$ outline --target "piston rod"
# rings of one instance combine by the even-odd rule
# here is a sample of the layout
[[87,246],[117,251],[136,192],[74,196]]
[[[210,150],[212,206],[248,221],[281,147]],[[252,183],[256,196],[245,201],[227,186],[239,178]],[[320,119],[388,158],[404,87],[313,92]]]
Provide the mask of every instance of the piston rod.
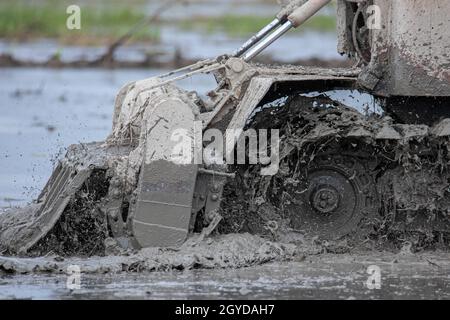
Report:
[[245,53],[242,57],[245,61],[249,61],[256,56],[279,38],[291,29],[296,28],[301,25],[326,5],[332,1],[330,0],[310,0],[299,7],[287,17],[287,21],[270,34],[250,48]]
[[245,60],[243,61],[249,61],[269,46],[288,31],[293,27],[292,22],[288,21],[281,26],[263,40],[257,44],[245,53],[242,58]]
[[275,18],[272,22],[267,25],[256,34],[243,44],[233,55],[235,57],[239,57],[249,49],[252,47],[280,25],[281,21],[277,18]]

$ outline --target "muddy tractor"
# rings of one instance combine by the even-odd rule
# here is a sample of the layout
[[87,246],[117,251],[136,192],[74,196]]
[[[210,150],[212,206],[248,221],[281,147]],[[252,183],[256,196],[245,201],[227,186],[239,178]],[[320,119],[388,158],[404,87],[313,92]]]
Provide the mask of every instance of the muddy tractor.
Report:
[[[337,7],[338,52],[353,59],[354,67],[334,69],[285,65],[271,66],[251,62],[257,55],[289,31],[298,27],[332,1],[328,0],[295,0],[285,5],[272,22],[251,38],[237,51],[191,65],[160,76],[129,83],[122,88],[116,97],[111,134],[105,141],[70,146],[37,199],[27,207],[0,214],[0,251],[7,254],[38,255],[51,251],[69,254],[100,254],[111,241],[124,250],[151,247],[180,247],[193,232],[204,238],[213,232],[228,233],[247,232],[271,238],[292,235],[317,239],[339,239],[351,236],[359,241],[380,235],[394,235],[398,232],[418,233],[430,239],[446,237],[450,229],[450,139],[450,2],[446,0],[340,0],[333,2]],[[173,83],[199,74],[210,74],[218,86],[206,94],[185,91]]]

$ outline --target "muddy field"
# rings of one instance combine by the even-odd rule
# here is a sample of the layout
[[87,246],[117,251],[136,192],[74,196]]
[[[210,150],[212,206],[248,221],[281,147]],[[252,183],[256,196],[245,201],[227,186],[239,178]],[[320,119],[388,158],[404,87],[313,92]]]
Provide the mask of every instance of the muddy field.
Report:
[[[178,68],[192,63],[199,60],[230,53],[242,44],[245,38],[232,38],[223,33],[204,34],[187,30],[180,30],[169,26],[161,29],[161,42],[151,45],[143,43],[131,44],[118,48],[114,55],[114,62],[109,64],[98,61],[106,51],[106,47],[99,45],[85,46],[60,44],[52,39],[38,39],[24,43],[18,43],[13,41],[0,39],[0,67],[80,67],[163,68]],[[277,44],[267,50],[258,60],[262,62],[277,63],[291,63],[307,65],[340,66],[348,66],[349,64],[346,60],[336,53],[336,36],[334,32],[325,32],[307,31],[299,35],[289,35],[279,40]],[[300,46],[303,50],[286,51],[284,47]],[[56,52],[58,58],[54,60]]]
[[[218,230],[228,234],[215,233],[203,239],[194,233],[180,249],[145,249],[138,251],[120,249],[112,239],[101,240],[100,248],[86,246],[84,254],[91,257],[68,257],[72,254],[60,243],[58,248],[50,241],[34,252],[41,257],[11,257],[0,246],[0,299],[390,299],[450,299],[450,260],[445,241],[429,246],[417,246],[425,241],[421,238],[413,243],[410,238],[386,239],[394,233],[386,233],[373,241],[333,242],[305,239],[298,233],[287,233],[280,237],[266,228],[264,238],[243,232],[241,224],[227,225],[227,215]],[[114,98],[121,87],[131,81],[148,78],[194,61],[233,52],[247,37],[232,35],[226,30],[205,32],[201,29],[164,24],[159,27],[159,40],[151,43],[135,41],[119,48],[114,55],[114,64],[103,64],[94,62],[105,53],[106,46],[100,43],[88,45],[63,43],[55,38],[40,37],[23,42],[8,38],[0,38],[0,213],[24,206],[37,197],[57,163],[65,154],[69,145],[104,140],[111,131]],[[331,66],[347,66],[351,65],[336,53],[336,32],[308,29],[303,32],[287,34],[260,56],[259,62]],[[279,7],[273,3],[220,1],[212,5],[199,2],[184,8],[178,7],[169,14],[162,15],[161,20],[169,18],[180,21],[187,15],[200,20],[207,18],[223,19],[224,11],[250,18],[256,12],[262,17],[271,17]],[[339,102],[351,107],[355,100],[359,112],[383,113],[370,95],[352,90],[330,92]],[[210,76],[200,76],[177,83],[184,88],[197,91],[202,95],[216,86]],[[81,287],[73,289],[68,282],[74,266],[80,273]],[[249,225],[260,229],[266,226],[266,221],[253,220]],[[148,15],[160,2],[153,1],[143,8]],[[239,219],[246,220],[249,210],[239,210]],[[328,7],[324,12],[325,16],[333,14]],[[79,241],[76,250],[85,243]],[[342,130],[336,126],[328,129]]]
[[[246,235],[237,236],[208,238],[199,245],[190,246],[181,252],[149,250],[120,256],[84,259],[61,258],[50,253],[45,258],[20,259],[0,257],[0,298],[76,299],[104,298],[108,299],[127,298],[165,299],[182,298],[214,299],[219,298],[271,298],[294,299],[322,298],[327,299],[408,299],[450,299],[450,266],[447,252],[421,252],[413,254],[407,246],[401,250],[368,253],[364,250],[341,250],[342,254],[329,254],[340,250],[320,245],[286,245]],[[3,208],[25,204],[35,197],[52,171],[54,160],[63,155],[67,146],[73,143],[101,140],[110,132],[113,98],[119,87],[130,80],[146,78],[162,71],[159,70],[94,70],[3,69],[0,75],[2,123],[0,136],[2,143],[1,160],[1,204]],[[82,289],[73,291],[66,288],[67,269],[71,264],[80,266],[82,273]],[[368,270],[369,266],[379,266],[381,273],[381,289],[367,288]],[[213,85],[207,78],[200,77],[183,82],[184,87],[204,92]]]
[[[183,66],[198,60],[231,53],[272,18],[281,6],[275,1],[199,1],[195,0],[170,6],[170,10],[159,10],[164,1],[133,1],[128,8],[120,5],[110,9],[108,1],[101,0],[92,2],[84,1],[77,2],[83,10],[99,11],[118,19],[121,28],[114,28],[114,22],[111,26],[103,25],[111,21],[98,21],[101,17],[94,18],[81,32],[60,31],[56,34],[21,32],[22,29],[33,29],[25,24],[37,22],[27,21],[32,14],[20,16],[15,20],[23,20],[24,25],[18,23],[16,32],[12,32],[9,27],[0,28],[0,67],[7,67],[107,67],[174,68]],[[330,6],[323,10],[319,19],[315,24],[296,34],[289,34],[279,40],[277,44],[267,49],[260,61],[281,63],[286,62],[300,62],[308,64],[346,65],[344,59],[336,53],[337,38],[334,28],[334,8]],[[159,12],[154,22],[146,25],[142,29],[134,30],[136,34],[117,47],[109,58],[104,56],[110,46],[128,31],[145,16],[150,17]],[[60,11],[65,10],[64,3],[55,8],[45,0],[38,0],[33,3],[36,10],[44,10],[39,14],[46,14],[58,20]],[[5,6],[5,16],[18,14],[13,9],[9,14]],[[285,47],[300,47],[302,50],[285,50]],[[120,16],[131,16],[129,20],[121,20]],[[23,11],[27,9],[26,5],[18,8]],[[324,16],[326,21],[320,20]],[[143,37],[138,36],[143,33]]]
[[[194,270],[183,271],[110,274],[93,274],[81,275],[81,290],[69,290],[66,285],[68,277],[64,275],[43,274],[33,275],[2,275],[0,279],[0,299],[190,299],[395,299],[450,299],[450,266],[447,255],[443,253],[432,253],[420,255],[380,253],[366,255],[358,255],[354,254],[336,255],[301,256],[293,261],[281,263],[269,263],[259,266],[238,269]],[[375,265],[380,267],[381,275],[380,289],[370,289],[367,285],[369,275],[368,268]]]

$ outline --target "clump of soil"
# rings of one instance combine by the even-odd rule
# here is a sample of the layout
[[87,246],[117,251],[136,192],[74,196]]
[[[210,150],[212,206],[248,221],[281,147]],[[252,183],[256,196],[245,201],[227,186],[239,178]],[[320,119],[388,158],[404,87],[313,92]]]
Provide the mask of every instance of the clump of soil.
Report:
[[83,186],[73,198],[64,211],[61,217],[51,231],[43,238],[36,243],[28,252],[30,256],[43,256],[51,254],[56,254],[62,256],[82,256],[103,255],[105,250],[104,241],[108,235],[107,223],[105,214],[101,210],[101,202],[108,192],[109,180],[105,170],[95,170]]
[[[449,249],[450,219],[448,211],[450,203],[450,180],[448,140],[434,137],[427,133],[433,130],[422,126],[392,124],[388,118],[376,115],[366,116],[328,99],[320,103],[334,108],[313,107],[316,99],[298,96],[288,99],[282,107],[264,107],[253,119],[252,128],[274,128],[280,130],[280,171],[275,177],[261,177],[259,166],[235,167],[236,179],[225,186],[221,212],[224,220],[219,227],[219,232],[248,232],[264,236],[273,240],[282,241],[287,233],[292,232],[292,217],[282,208],[285,203],[289,204],[295,200],[284,186],[293,185],[299,193],[305,190],[301,182],[301,172],[324,154],[328,157],[351,154],[356,160],[364,161],[367,174],[376,186],[366,191],[376,204],[369,208],[373,214],[364,213],[356,232],[349,233],[344,238],[349,241],[344,245],[350,250],[359,249],[380,250],[387,249],[398,250],[409,244],[413,252],[428,249]],[[280,176],[278,186],[272,182]],[[284,162],[295,165],[284,166]],[[299,237],[294,237],[292,241],[296,242]],[[362,174],[355,171],[358,178]],[[289,200],[283,203],[283,197]],[[288,159],[293,156],[294,162]],[[302,214],[300,209],[296,214]]]

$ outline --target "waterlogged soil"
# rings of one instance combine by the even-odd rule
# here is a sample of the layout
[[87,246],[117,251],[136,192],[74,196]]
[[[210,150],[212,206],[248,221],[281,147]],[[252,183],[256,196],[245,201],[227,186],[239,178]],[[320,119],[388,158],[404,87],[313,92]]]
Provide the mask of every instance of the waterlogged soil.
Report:
[[[90,46],[62,45],[53,39],[38,39],[34,41],[19,43],[0,39],[0,66],[4,67],[25,66],[44,66],[63,67],[78,66],[149,67],[161,67],[174,68],[186,65],[196,61],[231,53],[241,46],[246,39],[230,37],[224,33],[216,33],[212,34],[183,30],[168,26],[161,29],[161,41],[155,44],[137,43],[126,45],[118,48],[113,57],[115,62],[111,65],[96,62],[106,51],[106,46]],[[346,60],[336,52],[337,40],[335,32],[306,31],[302,33],[289,34],[277,41],[262,54],[259,60],[274,63],[295,63],[310,64],[319,62],[323,65],[330,65],[341,66],[346,65]],[[285,50],[292,47],[299,48],[299,50]]]
[[[103,257],[79,258],[65,258],[49,254],[45,257],[32,258],[0,257],[0,299],[90,299],[94,298],[117,299],[145,298],[150,299],[194,298],[205,299],[223,298],[262,299],[269,298],[292,299],[374,299],[450,299],[450,264],[448,253],[438,251],[412,254],[408,247],[398,252],[374,252],[345,250],[343,254],[329,254],[337,251],[323,246],[310,244],[296,245],[273,242],[247,234],[216,235],[199,242],[195,236],[180,249],[147,249],[137,252],[116,252],[110,247],[110,255]],[[23,205],[35,197],[51,173],[54,160],[64,154],[67,146],[73,143],[103,140],[110,131],[113,99],[120,87],[128,81],[146,78],[162,72],[158,70],[91,70],[3,69],[0,75],[0,125],[0,142],[2,146],[0,153],[0,207]],[[67,287],[68,271],[75,265],[81,270],[81,288],[73,291]],[[207,78],[201,77],[183,82],[184,88],[205,91],[212,85]],[[368,269],[380,271],[379,290],[367,285]]]
[[[195,269],[182,271],[158,272],[87,274],[82,272],[80,289],[71,290],[66,285],[71,278],[66,274],[39,274],[17,275],[2,274],[0,278],[0,299],[450,299],[450,265],[447,254],[438,252],[416,255],[405,253],[395,254],[385,252],[366,254],[344,254],[298,255],[286,262],[273,262],[246,268]],[[379,282],[374,278],[369,278],[373,270],[380,270]]]
[[[241,16],[244,20],[246,16],[263,17],[274,17],[281,7],[277,2],[214,0],[216,1],[190,1],[188,5],[176,5],[165,11],[159,16],[160,20],[168,22],[157,25],[159,41],[151,43],[128,43],[118,48],[113,57],[115,63],[111,65],[99,63],[94,65],[99,66],[117,67],[130,66],[141,67],[148,66],[154,67],[163,66],[172,67],[198,60],[232,53],[244,43],[252,34],[244,35],[233,35],[219,29],[214,31],[179,26],[176,22],[201,19],[223,16]],[[89,46],[61,44],[58,40],[39,38],[32,41],[20,42],[0,39],[0,66],[88,66],[101,57],[106,51],[105,43]],[[332,61],[338,65],[345,60],[336,53],[337,39],[336,30],[323,31],[306,29],[302,32],[293,32],[286,35],[264,51],[265,61],[276,62],[286,62],[307,61],[311,59],[325,61]],[[155,13],[164,1],[155,0],[144,3],[131,4],[140,8],[149,16]],[[335,10],[332,6],[322,9],[320,15],[335,15]],[[82,2],[89,2],[89,6],[96,6],[89,1],[81,1],[80,5],[84,7]],[[104,10],[102,4],[98,4],[98,11]],[[298,50],[286,50],[286,48],[298,48]]]

